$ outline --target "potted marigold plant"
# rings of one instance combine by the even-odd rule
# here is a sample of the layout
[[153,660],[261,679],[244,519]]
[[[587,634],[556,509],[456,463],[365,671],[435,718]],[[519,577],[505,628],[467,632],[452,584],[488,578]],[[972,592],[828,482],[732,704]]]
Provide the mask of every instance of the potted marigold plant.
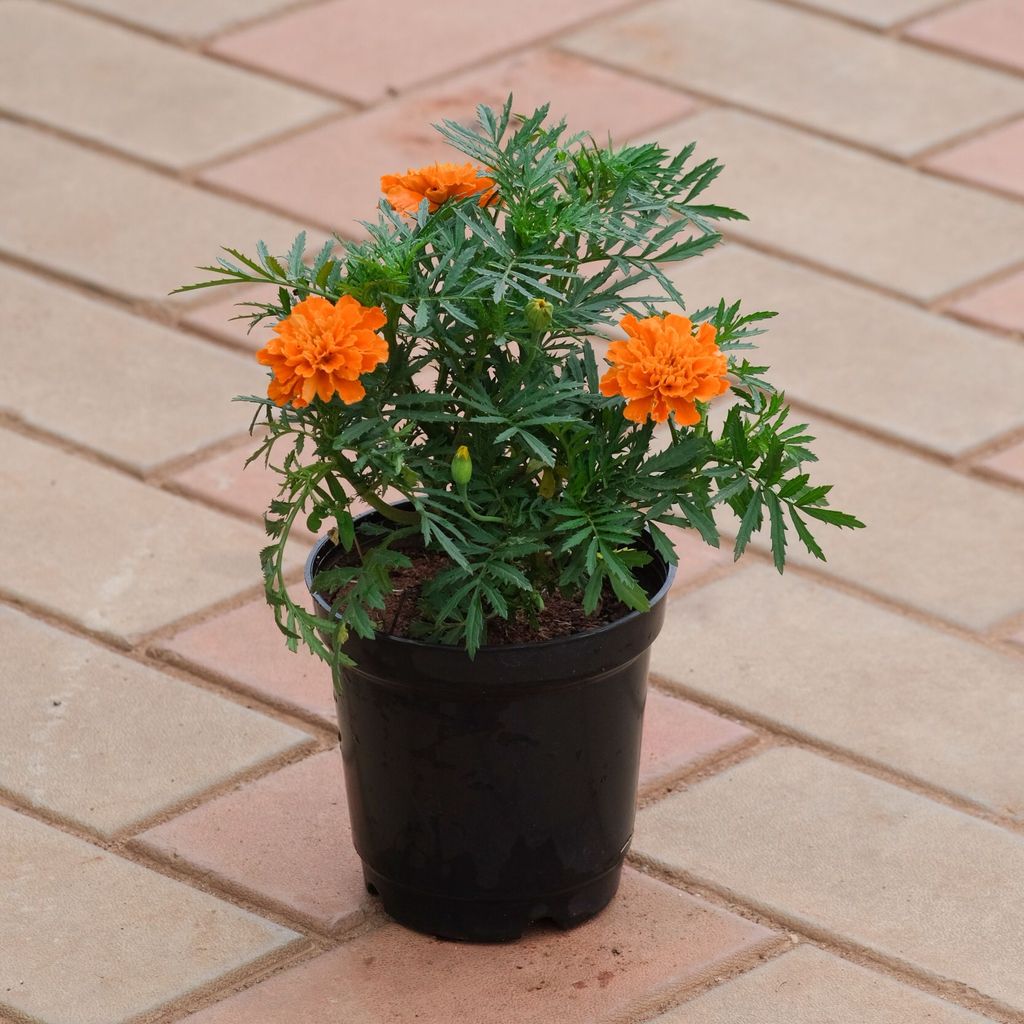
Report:
[[[328,244],[307,260],[301,235],[287,255],[275,258],[261,242],[251,257],[231,248],[197,287],[254,282],[276,285],[277,298],[253,304],[251,320],[274,322],[273,336],[257,357],[271,371],[267,395],[250,398],[267,433],[254,454],[280,473],[281,490],[265,517],[269,543],[261,554],[267,597],[291,648],[304,644],[333,667],[353,836],[370,886],[393,917],[417,929],[463,940],[510,940],[539,917],[567,926],[599,911],[613,897],[632,831],[649,647],[661,628],[676,558],[670,528],[695,529],[711,546],[720,544],[716,511],[736,516],[735,557],[765,522],[780,572],[791,531],[819,559],[812,523],[859,528],[856,518],[827,506],[829,487],[810,483],[807,429],[789,423],[786,402],[743,355],[767,314],[720,301],[688,311],[665,266],[696,256],[721,240],[712,223],[742,214],[696,201],[722,168],[651,144],[610,148],[547,121],[547,108],[514,118],[510,99],[500,113],[481,106],[478,131],[447,121],[437,129],[468,160],[383,176],[380,212],[363,243]],[[289,589],[284,552],[297,523],[324,534],[308,557],[305,576],[313,608]],[[708,412],[729,391],[733,405],[714,430]],[[620,334],[599,357],[594,338],[617,329]]]

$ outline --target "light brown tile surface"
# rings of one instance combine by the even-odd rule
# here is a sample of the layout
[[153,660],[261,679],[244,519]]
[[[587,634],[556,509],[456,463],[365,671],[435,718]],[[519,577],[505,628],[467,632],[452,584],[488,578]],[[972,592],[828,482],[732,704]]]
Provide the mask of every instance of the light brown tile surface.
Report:
[[[160,463],[245,432],[250,415],[231,399],[237,394],[261,390],[265,373],[254,361],[65,289],[56,297],[54,286],[43,278],[0,265],[0,290],[5,294],[4,329],[11,341],[0,364],[0,404],[26,423],[103,454],[141,472]],[[60,372],[39,373],[40,348],[45,348],[48,363]]]
[[380,101],[422,81],[491,59],[618,6],[621,0],[564,0],[555,6],[542,0],[518,0],[513,11],[499,0],[483,0],[469,5],[456,0],[436,0],[428,6],[408,0],[393,0],[384,7],[352,0],[330,0],[219,38],[212,48],[214,53],[365,103]]
[[793,7],[766,0],[689,0],[685,5],[663,0],[588,27],[567,43],[576,52],[622,68],[779,117],[859,144],[906,156],[1024,109],[1024,82]]
[[1024,918],[1024,896],[1015,881],[1024,869],[1024,838],[897,787],[794,747],[770,751],[641,811],[633,850],[669,870],[680,870],[809,929],[866,948],[932,977],[958,981],[1019,1010],[1024,1004],[1024,978],[1016,968]]
[[686,120],[676,129],[664,129],[656,133],[663,145],[676,147],[697,139],[699,157],[717,156],[727,168],[706,196],[747,213],[751,221],[728,227],[739,236],[923,301],[934,298],[1024,259],[1024,206],[959,184],[925,176],[910,169],[747,114],[733,111],[706,111]]
[[196,495],[260,521],[278,492],[282,478],[264,466],[261,459],[246,465],[247,458],[255,452],[259,442],[254,438],[249,438],[223,452],[195,464],[173,475],[172,480],[192,495]]
[[715,548],[707,544],[695,529],[684,529],[667,526],[665,531],[671,539],[676,551],[678,561],[673,591],[686,587],[703,580],[711,573],[729,568],[734,565],[731,552],[725,545]]
[[292,654],[287,648],[284,637],[276,627],[272,610],[260,596],[252,601],[186,629],[160,644],[160,649],[204,674],[226,680],[234,686],[250,690],[262,699],[308,716],[313,716],[329,727],[335,727],[336,717],[330,668],[304,649]]
[[653,1020],[650,1024],[731,1024],[755,1020],[761,1024],[918,1024],[984,1024],[989,1019],[900,983],[887,976],[805,944],[779,958],[734,979]]
[[151,161],[171,167],[182,167],[213,159],[341,109],[339,105],[245,71],[70,10],[32,0],[9,0],[0,6],[0,37],[4,42],[5,59],[0,64],[0,108]]
[[969,292],[952,304],[951,312],[977,322],[1008,331],[1024,333],[1024,269],[1004,277],[994,283]]
[[929,168],[972,183],[1024,197],[1024,119],[1020,119],[977,136],[961,144],[945,150],[928,159],[924,164]]
[[156,32],[180,37],[201,37],[280,12],[296,5],[301,0],[217,0],[213,3],[206,0],[106,0],[74,0],[75,6],[111,16]]
[[86,149],[20,125],[0,121],[0,240],[0,250],[44,268],[135,299],[165,300],[171,289],[206,277],[195,267],[214,262],[224,244],[251,250],[262,237],[274,252],[285,251],[302,226],[170,180],[159,174]]
[[382,1021],[449,1024],[471,1013],[473,1024],[562,1024],[611,1024],[633,1007],[651,1005],[690,982],[710,977],[732,958],[752,951],[772,935],[765,929],[627,869],[618,896],[603,914],[568,933],[538,928],[517,943],[498,945],[461,944],[436,940],[390,925],[188,1018],[190,1024],[250,1024],[257,1020],[285,1024],[378,1024]]
[[121,1024],[284,947],[299,937],[290,931],[5,808],[0,810],[0,1006],[46,1024]]
[[811,429],[818,439],[813,446],[821,461],[813,467],[815,479],[836,484],[829,498],[835,507],[852,512],[868,525],[866,530],[842,531],[832,528],[815,532],[829,560],[824,566],[805,553],[794,537],[790,550],[794,558],[832,575],[963,626],[982,631],[1024,606],[1024,548],[1019,542],[1019,529],[1024,516],[1024,497],[980,480],[968,478],[951,470],[855,434],[812,420]]
[[[694,102],[682,94],[606,69],[569,55],[546,51],[530,51],[416,91],[398,100],[349,117],[207,170],[202,179],[322,223],[335,224],[348,235],[362,232],[355,221],[375,218],[380,195],[379,176],[439,160],[466,160],[444,142],[432,126],[445,118],[475,125],[477,104],[484,103],[500,109],[510,91],[515,94],[515,111],[528,113],[550,101],[553,116],[568,119],[571,131],[589,130],[602,142],[610,135],[621,143],[631,135],[683,117],[696,108]],[[297,161],[296,153],[308,156]]]
[[[654,648],[651,667],[654,677],[697,695],[835,748],[844,749],[999,812],[1024,816],[1024,751],[1020,742],[1020,725],[1024,718],[1024,663],[908,619],[798,575],[780,576],[767,566],[756,565],[741,576],[716,581],[672,603],[665,628]],[[767,636],[772,655],[763,658]],[[807,636],[816,638],[809,651]]]
[[250,354],[261,348],[272,335],[269,320],[249,330],[249,321],[236,319],[253,311],[243,304],[250,302],[277,300],[273,286],[234,286],[228,285],[193,294],[200,296],[201,306],[184,311],[181,321],[187,326],[237,346]]
[[0,788],[27,804],[105,835],[124,829],[310,740],[309,735],[0,605],[0,649],[4,650],[5,711],[0,720]]
[[1018,70],[1024,69],[1024,49],[1019,42],[1024,36],[1024,2],[1020,0],[968,0],[968,2],[953,5],[915,23],[907,32],[910,37],[956,51],[970,57],[980,58]]
[[311,757],[240,788],[141,835],[141,845],[167,859],[272,904],[327,931],[337,931],[357,923],[374,906],[364,886],[361,863],[353,847],[339,750],[333,749]]
[[754,734],[744,727],[687,701],[680,700],[649,687],[646,702],[640,768],[640,788],[642,793],[712,758],[729,752],[753,740]]
[[824,12],[841,16],[876,27],[889,27],[915,15],[923,14],[934,9],[935,0],[808,0],[806,6],[817,8]]
[[1024,484],[1024,440],[979,461],[978,465],[1016,483]]
[[692,308],[742,299],[744,310],[777,309],[781,315],[765,324],[769,333],[754,340],[759,346],[755,356],[772,367],[765,376],[790,398],[944,455],[956,455],[1024,424],[1024,347],[835,278],[735,245],[727,244],[701,258],[683,262],[672,275]]
[[[1022,813],[1018,729],[1024,644],[1021,339],[1024,335],[1024,204],[1017,180],[1024,0],[587,0],[413,4],[412,0],[8,0],[0,5],[0,643],[0,695],[10,689],[0,719],[0,1020],[57,1024],[180,1024],[199,1005],[198,1024],[640,1024],[672,1008],[664,1024],[984,1024],[951,1000],[965,1000],[1003,1022],[1022,1016],[1023,837],[979,818],[984,807],[1000,822]],[[258,517],[273,488],[265,473],[241,468],[249,410],[225,399],[264,388],[253,354],[268,330],[245,336],[231,302],[260,295],[238,287],[166,297],[227,245],[282,253],[300,228],[336,225],[358,238],[357,218],[375,215],[379,174],[450,157],[428,126],[443,116],[471,124],[476,102],[500,104],[511,89],[519,112],[544,102],[602,140],[656,139],[724,157],[728,168],[705,196],[753,215],[727,228],[747,243],[679,269],[695,306],[721,295],[782,310],[758,353],[818,428],[819,476],[870,528],[855,535],[819,530],[831,562],[778,579],[758,551],[738,565],[688,531],[655,664],[663,674],[648,700],[642,759],[641,849],[656,830],[668,866],[734,895],[705,902],[630,870],[609,911],[569,934],[541,927],[509,947],[442,944],[391,925],[364,891],[347,827],[337,753],[290,747],[336,730],[330,674],[314,657],[289,654],[260,594]],[[765,933],[745,917],[759,908],[844,950],[873,949],[870,969]],[[293,935],[237,907],[314,934],[315,955],[280,949]],[[110,854],[33,818],[113,836]],[[800,738],[865,772],[795,750],[753,754]],[[571,51],[573,37],[596,41],[595,59]],[[119,655],[81,629],[135,648]],[[296,578],[309,538],[299,538],[290,565]],[[310,724],[283,727],[273,707]]]
[[4,530],[22,542],[0,546],[0,589],[16,599],[28,601],[65,616],[91,630],[121,638],[137,636],[260,584],[259,557],[263,531],[140,483],[114,471],[9,432],[0,432],[0,447],[5,455],[0,470],[0,489],[6,504]]

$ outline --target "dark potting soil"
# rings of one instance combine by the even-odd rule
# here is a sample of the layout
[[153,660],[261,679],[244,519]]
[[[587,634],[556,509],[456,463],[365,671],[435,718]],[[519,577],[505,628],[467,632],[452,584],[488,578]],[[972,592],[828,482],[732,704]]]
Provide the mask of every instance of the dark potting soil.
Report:
[[[490,618],[487,623],[486,644],[493,645],[534,643],[589,631],[614,622],[629,613],[630,609],[617,598],[606,582],[600,603],[593,613],[587,615],[582,606],[582,600],[574,600],[556,591],[543,593],[544,609],[537,614],[535,623],[519,615],[510,619]],[[415,636],[411,628],[419,616],[420,595],[424,585],[453,564],[446,555],[417,548],[401,547],[402,552],[412,561],[409,567],[392,571],[391,578],[393,589],[386,599],[384,610],[370,614],[381,631],[397,637]],[[341,558],[335,564],[345,564],[347,559]]]

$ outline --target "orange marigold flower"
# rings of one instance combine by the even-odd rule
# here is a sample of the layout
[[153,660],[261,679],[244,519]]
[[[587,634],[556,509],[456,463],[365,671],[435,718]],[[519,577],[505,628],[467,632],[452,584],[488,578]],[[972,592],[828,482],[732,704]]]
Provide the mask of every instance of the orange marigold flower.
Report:
[[699,324],[695,333],[691,320],[681,315],[671,314],[638,319],[628,314],[619,323],[629,336],[628,340],[612,342],[607,351],[611,367],[600,381],[601,392],[607,396],[621,395],[628,400],[623,413],[627,419],[643,424],[649,417],[658,422],[664,422],[671,413],[679,425],[694,425],[701,419],[695,401],[706,402],[728,390],[727,359],[715,343],[716,329],[708,323]]
[[381,189],[391,206],[399,212],[414,215],[425,198],[430,202],[430,212],[435,212],[441,204],[450,199],[481,194],[479,204],[484,206],[496,199],[493,179],[483,176],[479,173],[481,169],[468,162],[462,165],[446,162],[408,170],[405,174],[381,176]]
[[366,393],[358,378],[388,358],[388,344],[376,331],[386,323],[386,316],[379,307],[365,307],[352,297],[345,295],[335,305],[323,297],[311,296],[294,306],[288,316],[274,327],[275,336],[257,354],[257,361],[272,368],[273,376],[268,386],[268,395],[279,407],[290,403],[296,408],[304,408],[317,395],[324,401],[329,401],[335,393],[347,404],[358,402]]

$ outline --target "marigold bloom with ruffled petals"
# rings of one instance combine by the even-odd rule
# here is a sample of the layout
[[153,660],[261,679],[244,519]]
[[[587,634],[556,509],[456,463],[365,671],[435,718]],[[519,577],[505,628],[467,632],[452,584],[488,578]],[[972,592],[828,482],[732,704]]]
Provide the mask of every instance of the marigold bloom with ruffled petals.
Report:
[[480,175],[481,169],[468,162],[461,165],[448,162],[441,162],[416,169],[410,169],[404,174],[389,174],[381,177],[381,189],[391,206],[399,212],[415,215],[424,199],[428,199],[430,212],[434,212],[447,200],[480,194],[479,205],[484,206],[496,199],[494,179]]
[[620,326],[629,336],[627,340],[613,342],[609,347],[607,357],[611,367],[600,381],[601,392],[607,396],[621,395],[627,400],[623,416],[641,424],[649,418],[663,423],[671,413],[679,425],[693,425],[701,420],[695,402],[707,402],[729,389],[727,357],[716,347],[716,328],[705,322],[695,329],[690,319],[674,313],[664,316],[653,316],[640,320],[629,314],[620,321]]
[[311,296],[294,306],[289,315],[274,327],[275,336],[257,354],[258,362],[272,368],[273,376],[268,386],[268,397],[281,407],[289,403],[295,408],[307,407],[316,395],[326,402],[337,394],[346,405],[358,402],[365,396],[365,388],[359,380],[360,376],[371,371],[388,357],[388,343],[375,331],[386,323],[386,316],[380,307],[364,307],[354,297],[345,295],[335,304],[322,297]]

